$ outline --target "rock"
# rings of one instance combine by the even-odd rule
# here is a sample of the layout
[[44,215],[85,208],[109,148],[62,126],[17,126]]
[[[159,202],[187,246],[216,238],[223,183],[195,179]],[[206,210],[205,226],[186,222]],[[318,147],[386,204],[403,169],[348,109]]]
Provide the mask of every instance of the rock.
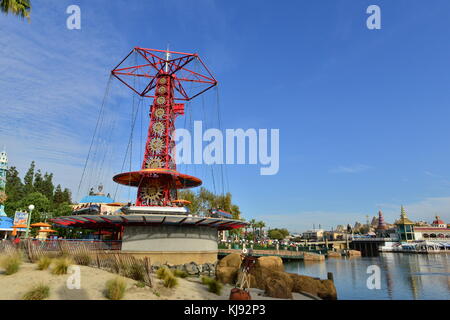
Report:
[[237,253],[233,253],[228,255],[223,258],[218,262],[218,266],[223,267],[235,267],[233,268],[239,269],[241,265],[242,260],[241,259],[241,255]]
[[319,288],[318,295],[319,297],[325,300],[337,300],[337,292],[334,284],[332,280],[320,280],[321,284]]
[[216,270],[216,277],[218,280],[224,284],[235,284],[237,279],[238,271],[239,270],[234,267],[222,267],[218,266]]
[[347,253],[348,256],[361,256],[361,252],[356,250],[348,250]]
[[340,252],[333,251],[328,251],[327,256],[327,257],[332,258],[338,258],[342,257],[342,256]]
[[197,264],[194,262],[190,262],[192,263],[187,263],[183,265],[183,269],[190,275],[197,275],[201,272],[200,271]]
[[254,267],[255,269],[259,268],[263,268],[270,269],[270,270],[284,272],[284,267],[282,259],[280,257],[272,256],[268,256],[266,257],[262,257],[258,258]]
[[320,254],[312,253],[308,252],[304,252],[303,255],[303,260],[306,261],[323,261],[325,260],[325,256]]
[[265,294],[270,297],[284,299],[292,299],[292,292],[284,280],[275,278],[268,278],[266,281]]
[[305,292],[316,296],[321,298],[325,300],[337,300],[337,294],[336,289],[332,280],[322,280],[302,275],[293,274],[289,274],[293,282],[293,286],[292,291],[302,293],[300,292]]
[[234,253],[236,254],[230,254],[226,256],[220,260],[215,268],[215,275],[217,279],[221,282],[225,284],[235,284],[240,266],[241,266],[241,258],[240,254]]

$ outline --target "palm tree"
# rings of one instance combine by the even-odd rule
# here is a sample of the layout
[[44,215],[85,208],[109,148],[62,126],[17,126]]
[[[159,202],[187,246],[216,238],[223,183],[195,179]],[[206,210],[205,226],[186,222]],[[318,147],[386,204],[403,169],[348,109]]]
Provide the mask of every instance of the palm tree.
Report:
[[30,16],[31,9],[31,5],[30,0],[0,0],[0,11],[5,13],[6,14],[11,13],[21,18],[25,18],[29,20]]
[[255,241],[255,235],[256,227],[256,223],[257,223],[255,219],[253,219],[249,221],[250,227],[252,228],[253,236],[253,241]]
[[263,234],[262,230],[265,226],[266,228],[266,225],[264,221],[259,221],[258,223],[259,231],[259,235],[260,239],[262,236],[262,232]]

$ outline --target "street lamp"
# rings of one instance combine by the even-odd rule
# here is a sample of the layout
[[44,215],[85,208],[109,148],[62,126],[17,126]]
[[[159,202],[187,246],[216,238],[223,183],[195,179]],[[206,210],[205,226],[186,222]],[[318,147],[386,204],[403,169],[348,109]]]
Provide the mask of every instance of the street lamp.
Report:
[[32,212],[35,208],[36,207],[32,204],[30,204],[28,208],[30,212],[29,213],[27,221],[26,238],[28,238],[30,225],[31,221],[31,218]]

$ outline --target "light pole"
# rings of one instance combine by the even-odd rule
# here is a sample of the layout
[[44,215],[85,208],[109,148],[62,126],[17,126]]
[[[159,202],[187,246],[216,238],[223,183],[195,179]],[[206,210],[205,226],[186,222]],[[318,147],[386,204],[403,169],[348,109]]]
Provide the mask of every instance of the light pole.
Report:
[[28,208],[30,210],[27,221],[26,237],[27,239],[29,235],[29,231],[31,220],[32,211],[36,208],[35,207],[33,204],[30,204]]

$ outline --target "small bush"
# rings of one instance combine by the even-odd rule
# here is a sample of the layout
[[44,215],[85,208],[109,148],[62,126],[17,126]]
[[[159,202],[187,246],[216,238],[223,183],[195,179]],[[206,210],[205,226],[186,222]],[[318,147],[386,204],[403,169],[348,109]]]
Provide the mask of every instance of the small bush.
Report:
[[166,267],[160,267],[156,272],[156,276],[160,279],[165,279],[165,278],[168,274],[172,275],[172,272]]
[[188,273],[185,271],[179,270],[175,270],[174,272],[174,276],[181,278],[185,278],[188,277]]
[[70,258],[66,257],[62,257],[55,260],[53,270],[52,268],[52,273],[58,275],[62,275],[67,274],[68,269],[71,264],[73,264],[73,262]]
[[5,270],[5,274],[7,275],[11,275],[17,272],[18,272],[19,269],[22,262],[22,259],[20,253],[15,253],[6,256],[1,259],[1,267]]
[[201,276],[201,282],[205,285],[209,285],[210,282],[215,280],[212,278],[203,276],[202,278]]
[[143,265],[141,264],[133,264],[127,268],[129,270],[126,270],[126,276],[137,281],[144,281],[145,277],[145,269]]
[[80,265],[88,266],[90,265],[92,261],[92,257],[89,253],[85,252],[81,252],[74,255],[73,257],[76,263]]
[[144,288],[146,286],[145,282],[141,281],[138,281],[136,284],[137,287],[140,288]]
[[207,284],[209,291],[216,294],[216,295],[220,295],[223,287],[222,283],[215,279],[211,279]]
[[41,257],[40,257],[37,263],[37,269],[40,270],[47,270],[49,267],[52,261],[53,260],[49,257],[47,256],[43,256]]
[[163,282],[165,287],[170,288],[172,288],[178,285],[178,279],[171,273],[169,274],[167,274]]
[[50,293],[50,289],[48,285],[41,284],[34,287],[29,291],[24,294],[22,298],[24,300],[43,300],[49,297]]
[[123,299],[125,292],[126,288],[126,284],[124,280],[120,278],[118,278],[111,280],[107,281],[106,286],[105,295],[108,299],[113,300],[119,300]]

